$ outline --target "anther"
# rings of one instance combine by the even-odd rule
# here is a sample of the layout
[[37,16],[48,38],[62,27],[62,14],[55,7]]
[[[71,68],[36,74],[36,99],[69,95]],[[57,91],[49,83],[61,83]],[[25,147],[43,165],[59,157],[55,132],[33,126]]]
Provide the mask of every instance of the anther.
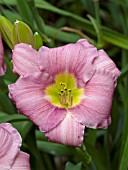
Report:
[[68,92],[71,92],[71,89],[68,89]]
[[65,89],[66,88],[66,84],[64,83],[62,83],[62,85]]
[[65,91],[61,90],[61,94],[62,93]]

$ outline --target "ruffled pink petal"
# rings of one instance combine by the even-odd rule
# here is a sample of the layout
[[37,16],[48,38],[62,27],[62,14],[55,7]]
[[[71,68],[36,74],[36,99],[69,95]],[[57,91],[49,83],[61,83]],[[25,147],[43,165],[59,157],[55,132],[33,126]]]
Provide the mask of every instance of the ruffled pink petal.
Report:
[[[81,84],[87,82],[92,76],[95,70],[95,67],[93,66],[93,62],[96,57],[98,57],[97,49],[92,45],[89,44],[87,40],[83,40],[82,43],[79,41],[75,44],[69,44],[62,47],[54,48],[48,49],[50,48],[44,47],[42,47],[39,51],[38,56],[39,54],[39,66],[41,70],[42,71],[46,72],[52,76],[53,77],[58,74],[62,72],[73,73],[76,78],[77,78],[78,86],[79,86],[83,85]],[[82,45],[85,43],[87,45]]]
[[94,60],[94,65],[95,65],[97,69],[104,70],[108,71],[114,74],[115,78],[116,78],[120,75],[120,71],[118,69],[115,64],[110,58],[104,50],[99,50],[98,52],[99,56]]
[[4,75],[7,68],[4,62],[4,50],[2,42],[1,32],[0,34],[0,76]]
[[[100,51],[96,51],[98,52],[98,56],[92,61],[94,61],[93,63],[96,68],[96,69],[105,70],[110,72],[114,74],[116,79],[120,74],[120,71],[118,69],[115,64],[110,58],[104,50],[98,50]],[[93,48],[93,45],[89,44],[87,40],[86,42],[85,39],[81,39],[76,42],[79,43],[77,42],[81,43],[85,48]],[[91,71],[91,68],[90,69]]]
[[27,45],[27,44],[22,43],[20,44],[15,45],[15,47],[13,51],[12,59],[13,63],[13,71],[18,74],[20,75],[24,75],[29,72],[30,72],[30,73],[39,71],[37,60],[38,59],[37,55],[37,51],[33,49],[31,45]]
[[29,158],[30,156],[26,153],[20,151],[16,157],[12,167],[10,170],[30,170]]
[[11,124],[7,123],[2,123],[4,124],[0,124],[0,169],[3,170],[3,169],[5,170],[9,170],[12,166],[14,162],[15,158],[20,150],[21,143],[22,141],[20,135],[15,128],[13,128]]
[[46,133],[46,135],[50,141],[51,141],[64,144],[67,145],[76,146],[80,146],[83,140],[84,129],[84,125],[83,125],[75,120],[72,116],[71,113],[67,113],[64,119],[53,129]]
[[48,74],[44,73],[34,73],[19,78],[15,84],[9,85],[9,95],[10,97],[14,102],[19,110],[19,112],[25,115],[37,125],[38,125],[41,131],[45,131],[44,132],[49,130],[56,126],[65,116],[66,112],[65,110],[60,108],[60,109],[57,110],[55,106],[51,105],[49,101],[45,98],[44,91],[45,87],[52,81],[52,79]]
[[85,39],[81,39],[76,42],[79,43],[84,47],[87,48],[94,48],[94,46],[88,42],[89,41]]
[[70,111],[76,120],[82,123],[86,126],[92,128],[107,128],[107,127],[111,122],[110,113],[110,109],[111,109],[113,93],[115,84],[115,76],[111,73],[107,71],[104,71],[104,72],[98,69],[93,76],[87,83],[85,87],[85,94],[84,98],[79,105],[74,108],[70,109]]

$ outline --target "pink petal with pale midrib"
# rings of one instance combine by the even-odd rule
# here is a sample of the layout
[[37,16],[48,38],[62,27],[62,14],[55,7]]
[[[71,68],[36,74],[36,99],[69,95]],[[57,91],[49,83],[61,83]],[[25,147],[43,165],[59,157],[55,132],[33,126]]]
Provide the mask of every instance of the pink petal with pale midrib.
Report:
[[20,44],[15,45],[15,47],[13,51],[12,59],[13,63],[13,70],[14,72],[19,74],[20,75],[25,75],[27,73],[38,72],[39,70],[37,61],[38,59],[37,55],[37,51],[32,48],[31,45],[27,45],[27,44],[22,43]]
[[73,113],[72,114],[76,120],[82,123],[86,126],[92,128],[107,128],[110,123],[111,123],[110,112],[111,107],[112,103],[112,100],[114,88],[115,81],[114,83],[115,77],[110,72],[106,71],[96,70],[95,74],[93,76],[88,82],[85,87],[85,96],[84,98],[79,105],[74,108],[73,108],[69,110]]
[[50,141],[51,141],[64,144],[67,145],[76,146],[80,146],[83,140],[84,128],[84,126],[80,123],[78,122],[74,119],[73,118],[70,113],[67,113],[67,114],[63,120],[54,128],[48,132],[47,131],[46,135]]
[[120,71],[119,70],[116,66],[115,64],[110,58],[104,50],[100,50],[98,51],[99,57],[94,60],[94,66],[96,66],[96,69],[105,70],[110,72],[115,76],[115,80],[120,74]]
[[[39,54],[39,66],[41,70],[49,74],[53,77],[58,74],[63,72],[72,73],[73,73],[75,77],[77,80],[78,86],[80,86],[84,84],[91,78],[95,70],[95,69],[93,66],[93,62],[96,57],[98,57],[97,49],[92,45],[91,45],[86,41],[88,40],[85,40],[82,42],[86,44],[86,46],[84,46],[79,42],[78,42],[75,44],[69,44],[62,47],[54,48],[50,48],[50,49],[46,47],[42,47],[39,51],[38,56]],[[91,72],[90,70],[91,67]]]
[[49,77],[45,74],[47,73],[36,73],[34,74],[30,74],[19,78],[15,84],[9,85],[10,98],[14,101],[16,105],[19,110],[19,112],[25,115],[30,119],[37,125],[38,125],[41,131],[47,131],[55,127],[65,116],[66,112],[64,109],[60,109],[52,105],[45,97],[44,89],[52,81],[51,77]]

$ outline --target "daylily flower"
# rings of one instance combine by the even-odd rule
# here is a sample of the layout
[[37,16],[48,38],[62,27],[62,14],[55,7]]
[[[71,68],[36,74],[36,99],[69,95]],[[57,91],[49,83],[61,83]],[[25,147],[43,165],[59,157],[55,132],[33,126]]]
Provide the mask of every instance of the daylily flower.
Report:
[[0,34],[0,76],[4,75],[5,72],[7,67],[6,66],[4,63],[4,51],[2,41],[1,32]]
[[12,127],[12,125],[8,123],[2,123],[4,124],[0,124],[0,170],[30,170],[29,160],[29,156],[28,154],[21,151],[20,152],[20,148],[22,141],[20,135],[16,129]]
[[75,44],[69,44],[61,47],[48,49],[48,48],[43,46],[37,53],[31,46],[24,44],[19,44],[15,46],[12,59],[13,61],[14,67],[13,71],[21,76],[20,77],[15,84],[9,85],[10,98],[14,101],[20,113],[25,115],[37,125],[38,125],[40,130],[44,132],[50,141],[61,143],[68,145],[80,146],[82,142],[85,126],[91,128],[107,128],[111,121],[110,112],[114,88],[116,84],[116,80],[120,73],[113,61],[108,56],[102,49],[98,51],[93,45],[89,44],[87,40],[81,39]]

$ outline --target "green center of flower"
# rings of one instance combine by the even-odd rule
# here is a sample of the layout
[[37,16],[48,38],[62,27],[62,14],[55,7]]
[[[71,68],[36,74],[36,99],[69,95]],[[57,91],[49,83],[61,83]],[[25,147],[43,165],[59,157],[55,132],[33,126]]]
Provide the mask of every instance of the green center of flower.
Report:
[[49,86],[45,89],[46,98],[54,105],[63,108],[69,108],[74,106],[80,103],[81,98],[82,100],[82,95],[84,91],[84,89],[78,89],[77,86],[75,78],[73,75],[74,74],[66,73],[59,73],[55,78],[55,83]]

